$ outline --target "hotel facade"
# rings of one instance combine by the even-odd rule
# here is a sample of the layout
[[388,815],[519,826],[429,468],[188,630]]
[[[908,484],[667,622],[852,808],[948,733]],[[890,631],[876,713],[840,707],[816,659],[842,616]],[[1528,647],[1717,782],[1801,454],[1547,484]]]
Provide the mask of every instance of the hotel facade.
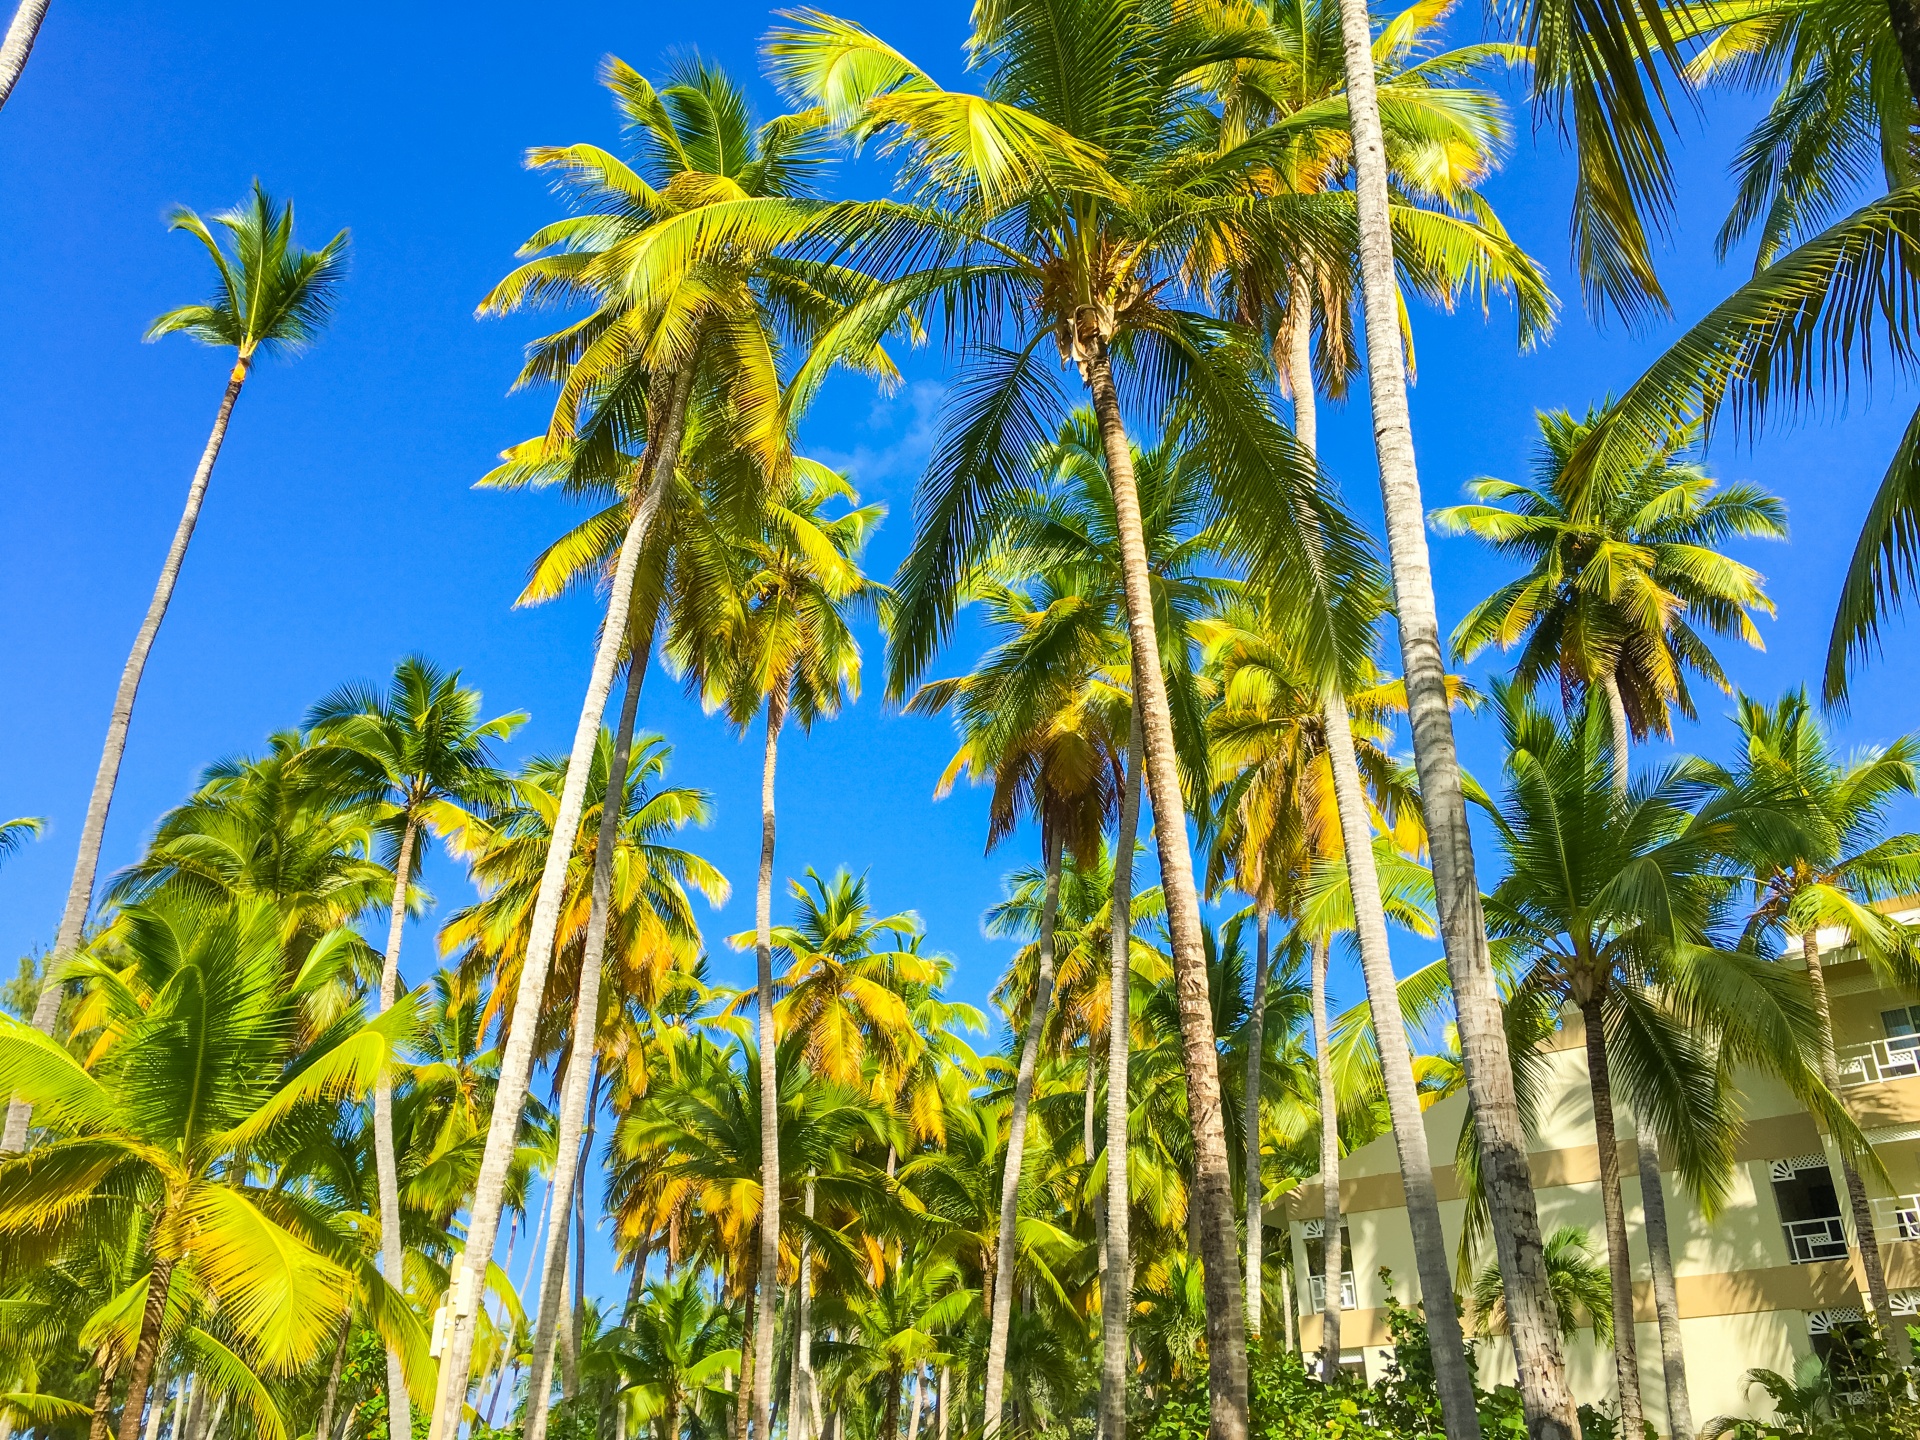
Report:
[[[1744,1118],[1728,1202],[1709,1223],[1670,1173],[1663,1178],[1693,1421],[1764,1414],[1769,1403],[1745,1378],[1754,1367],[1790,1373],[1800,1357],[1824,1351],[1869,1311],[1848,1247],[1853,1221],[1830,1175],[1821,1127],[1776,1080],[1748,1075],[1737,1084]],[[1831,1002],[1843,1097],[1894,1183],[1865,1176],[1896,1318],[1920,1319],[1920,1004],[1883,988],[1840,931],[1818,936]],[[1378,1379],[1392,1359],[1381,1267],[1389,1269],[1400,1302],[1418,1297],[1416,1270],[1394,1143],[1389,1132],[1343,1159],[1340,1184],[1343,1223],[1342,1366]],[[1530,1159],[1543,1235],[1570,1224],[1588,1231],[1595,1255],[1605,1254],[1598,1159],[1580,1016],[1572,1012],[1552,1043]],[[1646,1418],[1665,1433],[1664,1381],[1645,1236],[1632,1118],[1623,1109],[1616,1115],[1634,1287],[1641,1389]],[[1316,1176],[1269,1213],[1290,1247],[1302,1350],[1317,1355],[1321,1336],[1323,1191]],[[1434,1103],[1424,1118],[1452,1260],[1466,1210],[1450,1159],[1467,1114],[1464,1095]],[[1584,1327],[1568,1349],[1570,1383],[1579,1402],[1613,1406],[1616,1389],[1613,1354]],[[1497,1333],[1476,1343],[1480,1381],[1487,1387],[1513,1379],[1512,1348]],[[1920,924],[1919,908],[1896,917]]]

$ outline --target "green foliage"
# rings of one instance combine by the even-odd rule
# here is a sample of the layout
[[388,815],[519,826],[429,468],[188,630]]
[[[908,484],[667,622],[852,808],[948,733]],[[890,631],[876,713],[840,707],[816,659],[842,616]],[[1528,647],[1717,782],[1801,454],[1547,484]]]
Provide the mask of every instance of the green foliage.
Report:
[[[1748,1389],[1764,1391],[1775,1414],[1768,1420],[1717,1418],[1702,1432],[1706,1440],[1889,1440],[1893,1437],[1920,1434],[1920,1393],[1911,1370],[1895,1363],[1878,1337],[1868,1334],[1837,1350],[1830,1365],[1814,1355],[1801,1358],[1790,1377],[1759,1367],[1747,1375]],[[1920,1327],[1907,1327],[1909,1342],[1920,1346]]]

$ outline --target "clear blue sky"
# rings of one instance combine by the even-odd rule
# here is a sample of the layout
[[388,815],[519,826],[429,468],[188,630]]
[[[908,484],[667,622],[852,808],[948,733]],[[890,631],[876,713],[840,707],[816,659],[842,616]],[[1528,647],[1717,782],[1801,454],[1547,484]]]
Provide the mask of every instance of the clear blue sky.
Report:
[[[509,609],[530,558],[571,516],[558,500],[472,492],[496,452],[542,426],[546,398],[505,394],[534,321],[476,322],[472,307],[557,203],[518,163],[529,144],[617,140],[595,65],[609,51],[655,73],[670,50],[695,46],[747,76],[768,114],[775,100],[756,69],[763,5],[498,4],[288,6],[58,0],[0,126],[0,690],[11,718],[0,741],[0,815],[46,815],[49,833],[0,873],[0,958],[52,938],[114,686],[217,401],[227,362],[181,338],[141,345],[146,322],[207,288],[203,254],[162,222],[175,203],[210,212],[238,201],[253,176],[295,201],[308,244],[351,226],[354,262],[335,325],[309,356],[260,367],[240,404],[171,613],[148,668],[105,847],[107,872],[132,860],[155,819],[212,759],[256,747],[342,680],[380,677],[409,650],[461,668],[494,708],[532,711],[520,750],[567,744],[590,657],[596,604],[583,597],[529,612]],[[806,867],[870,869],[878,904],[921,911],[933,945],[955,956],[965,998],[983,999],[1007,952],[980,934],[980,917],[1027,840],[984,858],[981,795],[929,800],[953,739],[944,722],[890,715],[870,695],[840,721],[785,745],[780,784],[782,877]],[[1537,407],[1582,407],[1636,376],[1674,325],[1638,337],[1586,322],[1567,271],[1568,164],[1550,133],[1535,141],[1522,112],[1512,161],[1487,192],[1514,235],[1546,263],[1568,307],[1549,346],[1518,356],[1508,315],[1418,316],[1414,420],[1428,504],[1447,503],[1474,474],[1524,471]],[[1789,502],[1793,544],[1751,547],[1781,606],[1764,654],[1726,650],[1728,672],[1758,694],[1816,681],[1841,570],[1912,397],[1886,389],[1869,405],[1770,430],[1758,452],[1723,445],[1709,457],[1716,474],[1762,481]],[[861,383],[836,382],[810,417],[804,440],[893,512],[870,554],[875,573],[889,574],[907,544],[913,486],[939,415],[943,377],[938,351],[912,357],[906,389],[886,400]],[[738,887],[710,937],[750,925],[759,756],[656,677],[641,717],[676,743],[675,779],[716,793],[718,823],[697,841]],[[1662,267],[1681,320],[1696,316],[1737,281],[1751,257],[1716,266],[1710,244],[1730,193],[1724,167],[1752,110],[1718,103],[1685,124],[1680,213]],[[1880,741],[1913,726],[1911,628],[1896,624],[1841,730],[1850,741]],[[838,5],[956,81],[968,5]],[[1362,515],[1378,517],[1365,404],[1323,411],[1325,459]],[[1443,624],[1504,577],[1470,541],[1435,541]],[[1710,694],[1682,746],[1724,748],[1725,704]],[[1467,759],[1489,777],[1499,764],[1489,725],[1467,722]],[[425,877],[446,905],[469,895],[461,874],[438,858]],[[415,927],[409,975],[423,974],[429,933]],[[1403,967],[1431,958],[1408,943]]]

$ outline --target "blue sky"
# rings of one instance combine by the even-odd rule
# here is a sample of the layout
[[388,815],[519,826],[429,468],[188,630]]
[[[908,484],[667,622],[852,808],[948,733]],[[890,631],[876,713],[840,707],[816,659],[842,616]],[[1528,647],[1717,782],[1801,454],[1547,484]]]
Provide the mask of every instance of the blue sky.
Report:
[[[756,66],[764,5],[381,5],[293,6],[55,0],[28,71],[0,120],[0,684],[11,718],[0,740],[0,814],[48,816],[48,834],[0,873],[0,958],[46,943],[56,923],[111,695],[217,401],[227,361],[180,338],[141,345],[146,322],[207,288],[204,256],[162,222],[175,203],[211,212],[238,201],[253,176],[296,202],[305,241],[353,229],[353,268],[333,328],[308,356],[261,366],[241,401],[171,613],[148,668],[107,839],[106,871],[131,861],[153,822],[211,759],[252,749],[343,680],[381,677],[410,650],[462,669],[494,708],[532,711],[516,752],[567,744],[590,657],[595,603],[583,597],[527,612],[509,609],[530,557],[571,518],[559,500],[471,491],[497,451],[542,426],[546,398],[505,393],[536,319],[477,322],[472,307],[557,203],[518,162],[529,144],[617,140],[595,65],[609,51],[654,74],[675,47],[696,47],[748,77],[766,114],[776,105]],[[979,792],[929,799],[953,740],[944,722],[887,714],[873,691],[840,720],[783,747],[779,871],[869,869],[878,904],[921,912],[933,946],[955,956],[962,996],[983,999],[1006,955],[979,927],[1006,871],[1029,858],[1026,836],[987,858]],[[1486,190],[1511,232],[1548,266],[1566,306],[1558,333],[1535,354],[1516,355],[1510,315],[1418,315],[1414,422],[1428,504],[1448,503],[1474,474],[1520,475],[1527,463],[1536,407],[1582,407],[1631,381],[1679,322],[1636,335],[1587,323],[1567,268],[1568,163],[1550,132],[1535,139],[1522,112],[1511,162]],[[1758,694],[1817,680],[1839,576],[1910,399],[1887,388],[1875,400],[1768,431],[1758,451],[1723,445],[1708,457],[1715,474],[1768,484],[1790,505],[1793,543],[1750,547],[1781,607],[1763,654],[1726,650],[1727,671]],[[869,554],[874,573],[889,574],[909,541],[912,489],[941,413],[943,366],[938,350],[913,355],[898,394],[836,380],[809,417],[805,442],[893,512]],[[696,842],[738,887],[712,937],[750,925],[758,754],[656,677],[640,717],[677,744],[674,779],[714,791],[719,819]],[[1731,191],[1724,170],[1752,106],[1718,101],[1683,121],[1679,212],[1661,265],[1680,320],[1692,319],[1737,282],[1751,256],[1715,265],[1711,241]],[[1911,726],[1912,629],[1896,624],[1840,730],[1852,742],[1882,741]],[[838,6],[957,82],[966,4]],[[1370,523],[1379,511],[1365,404],[1322,410],[1324,460]],[[1434,541],[1444,625],[1505,576],[1471,541]],[[1710,694],[1682,746],[1723,749],[1727,704]],[[1466,723],[1468,763],[1491,778],[1499,762],[1490,725]],[[425,875],[445,905],[471,893],[443,857]],[[423,975],[431,932],[415,926],[408,974]],[[883,177],[861,166],[843,188],[870,192]],[[1431,958],[1410,942],[1402,966]]]

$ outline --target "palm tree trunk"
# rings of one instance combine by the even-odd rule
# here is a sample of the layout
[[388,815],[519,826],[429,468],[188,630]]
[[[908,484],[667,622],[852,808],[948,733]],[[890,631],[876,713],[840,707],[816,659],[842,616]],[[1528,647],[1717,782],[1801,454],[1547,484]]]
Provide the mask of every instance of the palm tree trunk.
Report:
[[[1637,1166],[1641,1183],[1643,1226],[1647,1243],[1661,1347],[1666,1407],[1670,1436],[1687,1438],[1694,1434],[1664,1192],[1655,1134],[1643,1118],[1636,1117],[1635,1132]],[[1613,781],[1616,792],[1623,796],[1630,790],[1630,728],[1616,673],[1609,672],[1602,685],[1608,703],[1613,755]]]
[[[1092,1177],[1098,1154],[1096,1122],[1100,1068],[1094,1034],[1090,1031],[1087,1037],[1086,1070],[1083,1098],[1083,1150],[1087,1172],[1087,1192],[1093,1225],[1096,1262],[1096,1281],[1103,1295],[1106,1282],[1108,1258],[1106,1242],[1105,1192],[1093,1190]],[[1095,1437],[1102,1437],[1099,1413],[1096,1409]]]
[[758,1276],[748,1290],[746,1323],[743,1328],[744,1344],[741,1373],[743,1378],[743,1385],[736,1404],[732,1434],[734,1440],[747,1440],[753,1397],[750,1381],[756,1370],[758,1351],[758,1311],[763,1297],[758,1289]]
[[1599,1162],[1601,1194],[1611,1282],[1616,1375],[1621,1433],[1638,1436],[1642,1432],[1632,1273],[1620,1179],[1612,1087],[1604,1034],[1603,999],[1597,993],[1581,1002]]
[[[190,1371],[183,1375],[175,1394],[174,1410],[169,1432],[171,1440],[183,1440],[186,1418],[192,1393],[196,1384],[195,1372]],[[325,1432],[316,1429],[316,1440],[327,1440]],[[344,1348],[336,1356],[342,1367],[344,1363]],[[334,1388],[337,1399],[337,1383]],[[350,1313],[347,1319],[350,1324]]]
[[1146,786],[1153,805],[1181,1025],[1206,1300],[1212,1440],[1246,1440],[1248,1420],[1247,1364],[1235,1212],[1202,929],[1167,691],[1154,618],[1149,566],[1131,453],[1104,339],[1096,328],[1085,338],[1086,370],[1114,499],[1132,651],[1135,704],[1141,714]]
[[[375,1078],[373,1116],[376,1178],[381,1227],[381,1267],[383,1276],[398,1294],[405,1294],[403,1246],[393,1122],[392,1073],[385,1066]],[[399,961],[406,915],[406,899],[414,850],[418,837],[419,818],[409,806],[396,865],[388,935],[380,982],[379,1013],[385,1014],[398,999]],[[391,1440],[411,1440],[411,1414],[404,1373],[398,1351],[389,1345],[385,1352]]]
[[1337,1093],[1333,1071],[1327,993],[1329,942],[1323,937],[1313,941],[1311,968],[1311,1004],[1319,1098],[1321,1180],[1323,1193],[1323,1327],[1321,1347],[1321,1378],[1330,1384],[1338,1373],[1341,1349],[1341,1279],[1344,1269],[1341,1239],[1340,1160]]
[[[1450,1440],[1477,1440],[1480,1433],[1475,1392],[1446,1258],[1446,1246],[1422,1112],[1411,1068],[1411,1050],[1402,1024],[1390,1024],[1381,1036],[1378,1005],[1374,1010],[1387,1093],[1433,1359],[1444,1424]],[[1398,1019],[1398,998],[1372,846],[1373,828],[1359,772],[1345,696],[1335,690],[1323,706],[1330,764],[1356,915],[1356,932],[1369,999],[1388,995],[1387,1010]],[[1289,362],[1296,436],[1307,453],[1317,455],[1317,403],[1311,367],[1311,269],[1304,266],[1294,274]]]
[[757,1027],[759,1066],[762,1201],[759,1225],[758,1303],[755,1321],[755,1351],[750,1394],[755,1440],[770,1440],[774,1357],[773,1334],[778,1278],[780,1175],[778,1147],[777,1034],[775,1025],[771,944],[771,912],[776,837],[775,784],[778,738],[784,717],[789,679],[784,676],[767,702],[761,799],[762,835],[756,898]]
[[[1853,1222],[1860,1262],[1877,1328],[1894,1355],[1904,1360],[1904,1332],[1896,1328],[1869,1199],[1858,1171],[1836,1140],[1832,1145]],[[1830,1007],[1816,933],[1810,929],[1801,936],[1801,944],[1820,1029],[1822,1077],[1829,1091],[1839,1094],[1839,1075],[1834,1051]]]
[[559,1197],[550,1213],[544,1269],[531,1356],[532,1381],[528,1394],[524,1424],[525,1440],[544,1440],[547,1427],[563,1274],[568,1252],[567,1227],[584,1155],[580,1146],[589,1108],[588,1097],[597,1039],[599,1000],[611,900],[612,866],[625,804],[626,778],[634,726],[644,673],[642,653],[629,648],[628,681],[613,742],[596,841],[589,911],[558,1130],[555,1169],[549,1183],[549,1197]]
[[912,1377],[906,1440],[918,1440],[921,1419],[923,1395],[922,1388],[922,1367],[916,1363]]
[[[350,1310],[342,1319],[315,1429],[315,1440],[331,1440],[333,1423],[343,1376],[351,1330],[352,1315]],[[172,1440],[183,1440],[183,1429],[179,1417],[184,1404],[176,1406],[176,1418]],[[189,1376],[184,1379],[180,1398],[184,1403]]]
[[1129,1075],[1133,862],[1139,818],[1143,774],[1140,723],[1136,706],[1132,715],[1125,777],[1114,853],[1110,940],[1110,973],[1106,1136],[1107,1192],[1106,1196],[1107,1262],[1102,1298],[1101,1440],[1126,1440],[1126,1378],[1131,1280],[1129,1158]]
[[0,40],[0,109],[4,107],[25,66],[48,7],[49,0],[20,0],[7,29],[4,40]]
[[1263,903],[1258,907],[1255,974],[1247,1024],[1248,1036],[1243,1105],[1244,1172],[1246,1199],[1246,1325],[1250,1345],[1259,1339],[1262,1319],[1263,1215],[1264,1189],[1262,1180],[1260,1106],[1263,1084],[1263,1030],[1269,975],[1269,910]]
[[[252,358],[243,356],[235,362],[145,616],[123,668],[84,821],[75,866],[43,986],[33,1014],[34,1027],[52,1036],[64,988],[57,977],[81,945],[97,872],[105,826],[125,748],[133,708],[148,656],[166,613],[235,404],[249,372]],[[9,1105],[4,1130],[0,1132],[0,1154],[20,1153],[25,1147],[32,1107],[15,1098]],[[34,3],[29,0],[15,16],[15,28]],[[14,32],[10,27],[7,44],[11,48]],[[24,48],[18,62],[25,64]]]
[[1029,1111],[1043,1033],[1051,1005],[1054,980],[1054,950],[1062,864],[1062,840],[1056,827],[1048,823],[1043,840],[1046,877],[1034,993],[1022,1043],[1008,1123],[991,1303],[982,1434],[989,1438],[996,1434],[1000,1427],[1008,1340],[1016,1281],[1016,1238],[1019,1192]]
[[161,1339],[161,1330],[169,1296],[173,1259],[155,1260],[151,1267],[141,1324],[128,1376],[128,1381],[118,1431],[118,1440],[139,1440],[143,1410]]
[[[542,874],[520,978],[501,1051],[499,1077],[469,1218],[467,1250],[483,1264],[492,1254],[532,1068],[538,1018],[551,965],[554,939],[594,750],[615,671],[628,640],[628,620],[634,577],[648,528],[675,469],[692,380],[690,370],[674,375],[660,437],[649,450],[648,471],[619,551],[605,617],[572,746]],[[457,1430],[470,1376],[475,1327],[473,1314],[453,1314],[441,1364],[453,1377],[436,1430],[451,1440]]]
[[[810,1241],[808,1233],[803,1229],[799,1246],[796,1303],[796,1326],[793,1395],[790,1405],[789,1440],[812,1440],[819,1430],[818,1405],[812,1359],[812,1298]],[[815,1186],[811,1174],[804,1187],[803,1212],[809,1223],[815,1215]]]
[[627,1293],[621,1313],[621,1325],[629,1325],[641,1302],[644,1288],[646,1284],[645,1274],[650,1258],[652,1236],[648,1235],[637,1248],[632,1265]]
[[109,1418],[113,1372],[110,1355],[103,1348],[95,1354],[100,1373],[90,1413],[89,1440],[105,1440],[110,1433]]
[[158,1393],[147,1407],[142,1440],[156,1440],[167,1404],[167,1382],[165,1376],[161,1375],[158,1382]]
[[1696,1433],[1692,1419],[1686,1366],[1671,1253],[1670,1233],[1656,1139],[1647,1124],[1636,1123],[1636,1146],[1643,1204],[1644,1228],[1650,1254],[1654,1296],[1659,1327],[1669,1433],[1672,1437],[1691,1437]]
[[1323,702],[1329,755],[1355,912],[1356,930],[1397,1152],[1444,1423],[1449,1440],[1478,1440],[1480,1429],[1474,1389],[1447,1260],[1447,1243],[1440,1215],[1425,1124],[1413,1072],[1411,1050],[1401,1014],[1373,848],[1373,829],[1361,780],[1345,698],[1336,689]]
[[[185,1440],[201,1440],[204,1433],[204,1421],[207,1415],[206,1392],[209,1381],[205,1376],[197,1381],[188,1406]],[[102,1440],[106,1433],[104,1421],[102,1416],[98,1435],[92,1440]]]
[[[1891,28],[1899,48],[1903,70],[1912,99],[1920,100],[1920,10],[1916,10],[1913,0],[1887,0]],[[4,100],[4,91],[0,91],[0,100]]]
[[580,1367],[586,1327],[585,1260],[586,1226],[585,1186],[584,1176],[593,1152],[594,1119],[598,1106],[600,1076],[596,1073],[590,1092],[586,1121],[580,1144],[578,1165],[573,1191],[574,1240],[573,1247],[573,1312],[569,1338],[573,1390],[568,1397],[578,1393]]
[[1306,453],[1317,457],[1317,389],[1312,367],[1312,261],[1304,258],[1290,278],[1286,375],[1293,402],[1293,428],[1296,440]]
[[940,1368],[936,1396],[936,1411],[935,1440],[949,1440],[951,1423],[952,1404],[949,1396],[951,1369],[949,1364],[943,1362]]
[[898,1440],[900,1412],[900,1393],[902,1374],[899,1364],[895,1361],[889,1365],[886,1376],[886,1391],[882,1427],[878,1433],[878,1440]]
[[1442,934],[1456,1006],[1468,1092],[1482,1153],[1483,1179],[1505,1291],[1527,1427],[1534,1440],[1573,1440],[1578,1427],[1549,1292],[1538,1217],[1504,1029],[1504,1018],[1490,962],[1452,725],[1405,386],[1386,165],[1366,0],[1341,0],[1342,34],[1355,164],[1362,290],[1371,403],[1413,746],[1426,813]]

